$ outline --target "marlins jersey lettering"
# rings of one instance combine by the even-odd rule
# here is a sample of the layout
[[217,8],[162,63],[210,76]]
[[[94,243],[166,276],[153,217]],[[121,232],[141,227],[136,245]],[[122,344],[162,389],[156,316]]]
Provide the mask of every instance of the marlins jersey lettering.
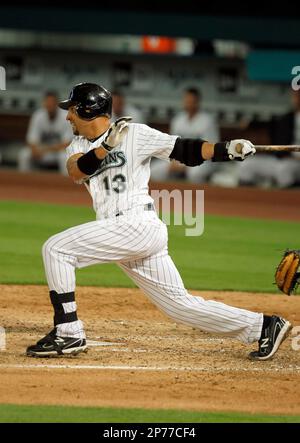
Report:
[[[154,202],[148,192],[148,184],[150,176],[150,165],[151,157],[156,157],[161,159],[168,160],[169,156],[173,149],[177,136],[169,135],[161,132],[142,124],[130,124],[128,133],[119,147],[115,148],[105,157],[98,171],[91,177],[89,182],[91,194],[93,199],[93,205],[97,215],[97,219],[109,216],[136,206]],[[75,154],[88,152],[90,150],[100,146],[102,141],[106,137],[106,132],[94,142],[92,142],[81,136],[75,137],[71,144],[67,149],[67,156],[69,157]]]

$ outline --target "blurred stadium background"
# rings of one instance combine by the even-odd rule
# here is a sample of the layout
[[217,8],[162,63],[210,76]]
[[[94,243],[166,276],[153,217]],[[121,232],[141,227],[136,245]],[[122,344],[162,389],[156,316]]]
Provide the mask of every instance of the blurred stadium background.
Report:
[[[16,168],[18,154],[25,143],[29,120],[34,110],[40,108],[43,95],[48,90],[55,90],[60,97],[66,97],[73,85],[82,81],[98,82],[111,90],[121,91],[127,102],[142,113],[144,122],[160,130],[169,131],[172,119],[182,108],[182,94],[185,89],[191,87],[198,88],[202,93],[202,108],[214,117],[219,130],[220,139],[245,138],[259,144],[276,143],[276,133],[272,132],[272,122],[291,110],[291,83],[300,69],[292,72],[293,68],[299,65],[300,45],[300,21],[288,7],[285,12],[272,4],[272,10],[262,7],[259,15],[245,5],[233,8],[227,5],[214,12],[214,8],[189,1],[180,6],[172,5],[172,12],[167,4],[152,1],[150,6],[138,6],[133,2],[114,2],[109,6],[91,4],[87,7],[71,6],[61,1],[59,6],[54,3],[43,2],[43,6],[34,1],[25,3],[19,2],[2,2],[0,18],[0,65],[6,70],[6,90],[0,90],[0,141],[1,167]],[[238,164],[222,166],[233,178],[218,174],[206,179],[220,185],[238,185]],[[273,181],[254,180],[254,184],[270,186],[277,184]],[[294,134],[294,142],[300,142],[299,135]],[[294,185],[300,184],[296,178]]]

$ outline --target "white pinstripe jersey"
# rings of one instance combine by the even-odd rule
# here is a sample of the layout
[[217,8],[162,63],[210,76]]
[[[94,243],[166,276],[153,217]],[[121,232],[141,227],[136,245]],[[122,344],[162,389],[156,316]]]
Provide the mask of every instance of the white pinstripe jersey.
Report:
[[[168,160],[178,136],[174,136],[161,132],[143,124],[130,123],[128,133],[120,145],[112,150],[104,159],[99,170],[90,178],[90,188],[93,201],[93,206],[98,218],[106,217],[138,205],[153,202],[153,200],[149,194],[148,184],[150,176],[150,162],[152,157]],[[100,138],[93,142],[81,136],[75,137],[67,149],[67,157],[80,153],[86,153],[92,149],[99,147],[106,134],[105,132]]]

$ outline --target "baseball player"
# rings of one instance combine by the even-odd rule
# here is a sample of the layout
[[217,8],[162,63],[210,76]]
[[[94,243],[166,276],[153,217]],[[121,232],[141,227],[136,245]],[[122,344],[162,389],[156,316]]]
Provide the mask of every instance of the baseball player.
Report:
[[[83,323],[78,319],[75,298],[75,270],[94,264],[115,262],[144,292],[153,303],[175,321],[212,333],[219,333],[247,343],[258,342],[258,350],[250,353],[249,358],[265,361],[273,356],[292,328],[291,322],[277,316],[269,316],[233,307],[217,302],[193,296],[187,292],[178,271],[168,253],[168,237],[166,225],[158,218],[148,188],[151,156],[166,160],[175,159],[189,166],[196,166],[210,159],[214,161],[243,160],[256,152],[253,144],[245,139],[213,144],[200,139],[187,139],[157,131],[143,124],[129,123],[131,117],[123,117],[111,124],[110,120],[112,104],[111,93],[99,85],[88,83],[80,83],[73,88],[68,99],[59,103],[62,109],[68,110],[67,119],[71,124],[75,137],[67,150],[67,167],[69,175],[75,182],[80,183],[88,180],[96,217],[94,221],[70,228],[49,238],[43,246],[43,260],[54,312],[54,329],[35,344],[27,348],[27,355],[44,357],[79,353],[87,348]],[[236,149],[238,144],[242,149]]]

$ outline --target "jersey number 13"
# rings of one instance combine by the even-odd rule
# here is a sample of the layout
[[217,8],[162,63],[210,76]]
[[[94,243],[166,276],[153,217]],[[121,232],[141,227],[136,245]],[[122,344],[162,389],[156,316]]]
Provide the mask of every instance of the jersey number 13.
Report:
[[103,180],[105,189],[109,194],[111,189],[115,192],[117,193],[121,193],[125,191],[126,189],[126,177],[122,174],[116,174],[110,181],[110,177],[105,177]]

